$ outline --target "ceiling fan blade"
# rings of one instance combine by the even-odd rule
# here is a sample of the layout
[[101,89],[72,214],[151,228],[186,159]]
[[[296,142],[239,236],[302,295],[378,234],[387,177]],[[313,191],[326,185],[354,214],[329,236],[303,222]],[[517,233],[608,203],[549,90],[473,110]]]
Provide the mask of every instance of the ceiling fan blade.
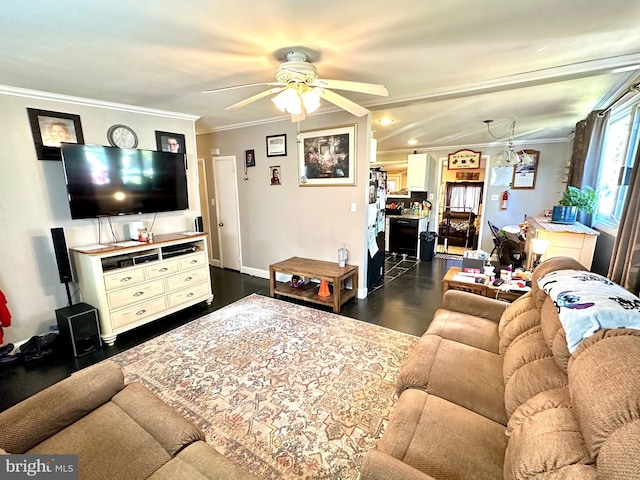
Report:
[[275,93],[282,91],[285,87],[279,87],[275,88],[272,88],[252,96],[246,99],[225,108],[225,110],[228,110],[240,108],[260,99]]
[[388,92],[385,86],[376,84],[348,81],[324,79],[317,79],[310,85],[323,88],[327,88],[341,90],[352,91],[356,92],[382,96],[388,96]]
[[344,97],[343,96],[329,90],[318,88],[316,90],[319,96],[343,109],[356,116],[361,117],[369,113],[369,110]]
[[209,93],[214,93],[226,91],[236,89],[257,86],[282,86],[283,84],[279,82],[263,82],[261,83],[247,84],[231,86],[230,87],[226,87],[204,91],[202,93],[208,94]]

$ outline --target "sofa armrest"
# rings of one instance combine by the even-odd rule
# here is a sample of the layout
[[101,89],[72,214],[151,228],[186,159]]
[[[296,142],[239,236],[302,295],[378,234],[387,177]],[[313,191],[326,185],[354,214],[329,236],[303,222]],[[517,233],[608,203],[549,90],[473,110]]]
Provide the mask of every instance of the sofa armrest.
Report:
[[84,369],[28,398],[0,414],[0,447],[13,454],[23,454],[46,439],[57,433],[107,402],[118,392],[124,388],[124,380],[122,371],[114,362],[107,361]]
[[367,452],[363,460],[359,480],[435,480],[434,478],[404,463],[396,458],[376,449]]
[[444,309],[477,316],[498,322],[509,304],[504,302],[472,293],[455,290],[447,290],[443,296],[443,303],[442,308]]

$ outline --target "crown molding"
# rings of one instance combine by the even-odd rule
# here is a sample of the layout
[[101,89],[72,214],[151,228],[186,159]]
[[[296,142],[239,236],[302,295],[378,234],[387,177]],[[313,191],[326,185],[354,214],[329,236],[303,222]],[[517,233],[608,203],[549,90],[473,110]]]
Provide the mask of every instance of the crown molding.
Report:
[[43,100],[108,109],[148,115],[158,116],[191,121],[195,122],[201,116],[147,108],[86,98],[41,91],[27,89],[4,85],[0,85],[0,94]]
[[[378,155],[401,154],[410,154],[414,152],[422,153],[443,152],[452,152],[461,148],[461,145],[452,145],[448,146],[440,146],[436,147],[422,146],[416,146],[395,150],[377,151]],[[568,138],[564,139],[553,138],[551,139],[541,139],[522,141],[520,142],[514,141],[514,146],[520,146],[524,148],[528,148],[532,145],[563,143],[568,143],[572,140]],[[464,144],[464,148],[475,150],[481,150],[487,148],[503,147],[508,145],[508,142],[497,142],[477,144]]]

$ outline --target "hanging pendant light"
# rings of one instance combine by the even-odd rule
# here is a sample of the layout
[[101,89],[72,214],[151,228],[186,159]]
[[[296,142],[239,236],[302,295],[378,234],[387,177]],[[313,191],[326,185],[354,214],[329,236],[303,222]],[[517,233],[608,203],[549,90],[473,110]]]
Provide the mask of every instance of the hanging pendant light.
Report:
[[[504,163],[509,166],[514,165],[520,162],[528,164],[533,162],[529,155],[523,150],[517,151],[515,150],[514,143],[516,120],[513,119],[506,134],[508,140],[507,147],[496,154],[496,164],[499,165]],[[488,133],[496,140],[500,140],[504,137],[500,137],[493,134],[490,129],[490,125],[494,120],[484,120],[487,126]]]

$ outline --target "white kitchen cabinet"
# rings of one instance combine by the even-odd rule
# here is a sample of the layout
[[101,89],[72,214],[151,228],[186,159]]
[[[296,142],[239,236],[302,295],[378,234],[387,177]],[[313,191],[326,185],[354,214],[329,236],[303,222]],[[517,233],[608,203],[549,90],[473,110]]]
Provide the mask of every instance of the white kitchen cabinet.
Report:
[[435,159],[427,154],[412,154],[408,156],[407,181],[407,189],[410,191],[428,191],[428,188],[430,177],[435,174]]
[[206,234],[189,235],[170,234],[156,236],[154,243],[142,244],[128,241],[126,246],[113,245],[90,249],[79,247],[70,249],[83,301],[97,308],[99,314],[101,337],[107,345],[114,345],[117,335],[203,301],[212,302],[213,298],[208,260]]

